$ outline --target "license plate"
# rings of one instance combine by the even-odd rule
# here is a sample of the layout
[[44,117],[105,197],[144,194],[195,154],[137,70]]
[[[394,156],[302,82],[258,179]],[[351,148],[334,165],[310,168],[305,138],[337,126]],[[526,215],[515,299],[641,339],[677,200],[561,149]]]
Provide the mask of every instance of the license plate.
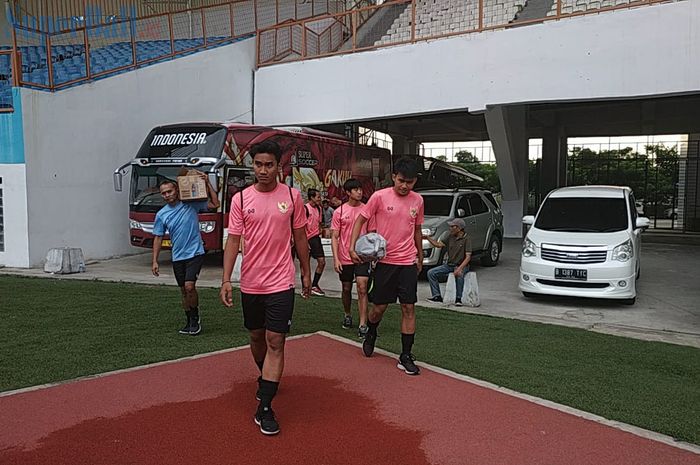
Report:
[[569,269],[555,268],[555,276],[554,274],[555,279],[559,279],[578,280],[583,281],[587,280],[587,270],[577,269]]
[[165,239],[163,240],[162,241],[162,246],[165,247],[170,247],[171,245],[171,240]]

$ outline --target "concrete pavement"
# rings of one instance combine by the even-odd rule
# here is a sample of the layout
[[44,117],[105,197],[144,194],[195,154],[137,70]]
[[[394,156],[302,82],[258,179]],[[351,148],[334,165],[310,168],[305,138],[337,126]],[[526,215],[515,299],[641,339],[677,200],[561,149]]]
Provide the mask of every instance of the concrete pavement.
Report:
[[[426,280],[419,281],[419,305],[426,307],[444,307],[454,311],[479,314],[583,328],[589,330],[648,340],[652,340],[700,347],[700,291],[697,274],[700,269],[700,245],[645,243],[642,253],[642,274],[638,284],[638,296],[636,305],[627,306],[608,301],[568,298],[525,299],[517,288],[519,271],[520,239],[505,240],[501,262],[493,269],[474,265],[479,280],[481,306],[477,308],[445,306],[426,301],[431,294]],[[109,260],[88,262],[85,273],[55,276],[38,269],[23,269],[1,268],[0,274],[14,274],[27,276],[175,285],[168,253],[163,252],[160,262],[160,278],[153,277],[150,271],[151,253],[143,253]],[[219,288],[221,277],[221,254],[209,254],[206,259],[198,286]],[[332,259],[328,259],[328,264],[321,281],[321,286],[329,297],[340,297],[340,284],[332,268]],[[312,271],[316,265],[312,259]]]

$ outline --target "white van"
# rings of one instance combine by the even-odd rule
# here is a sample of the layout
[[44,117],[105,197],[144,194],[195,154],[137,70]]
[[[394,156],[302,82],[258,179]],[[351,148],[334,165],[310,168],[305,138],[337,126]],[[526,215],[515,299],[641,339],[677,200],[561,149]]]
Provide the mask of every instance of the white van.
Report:
[[555,189],[545,198],[536,216],[524,216],[523,223],[531,226],[523,242],[521,260],[519,287],[526,297],[542,294],[613,299],[619,299],[624,303],[632,305],[636,298],[636,280],[640,274],[640,258],[641,232],[649,226],[648,218],[639,217],[631,188],[614,186],[580,186]]

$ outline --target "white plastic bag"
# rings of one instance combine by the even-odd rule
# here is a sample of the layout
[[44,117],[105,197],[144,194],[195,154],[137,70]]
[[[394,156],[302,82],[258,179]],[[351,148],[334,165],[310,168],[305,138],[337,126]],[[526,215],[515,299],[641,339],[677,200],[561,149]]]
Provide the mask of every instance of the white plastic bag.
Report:
[[[463,305],[471,307],[480,307],[480,302],[476,272],[469,272],[464,275],[464,286],[461,301]],[[456,290],[456,279],[452,271],[448,276],[443,301],[446,304],[450,305],[455,304]]]
[[462,302],[465,306],[474,307],[480,307],[480,302],[477,277],[476,272],[468,272],[465,276],[465,280],[462,298]]
[[454,304],[456,300],[456,279],[453,272],[450,272],[447,277],[445,292],[443,298],[443,303],[450,305]]
[[232,282],[240,282],[240,278],[242,262],[242,254],[239,253],[234,264],[234,267],[231,279]]

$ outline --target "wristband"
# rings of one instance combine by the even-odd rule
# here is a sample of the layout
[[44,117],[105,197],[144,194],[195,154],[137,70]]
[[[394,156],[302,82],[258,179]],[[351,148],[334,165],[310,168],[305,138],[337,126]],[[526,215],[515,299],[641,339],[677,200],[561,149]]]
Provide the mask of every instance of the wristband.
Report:
[[231,281],[224,281],[221,283],[222,285],[226,283],[231,283]]

